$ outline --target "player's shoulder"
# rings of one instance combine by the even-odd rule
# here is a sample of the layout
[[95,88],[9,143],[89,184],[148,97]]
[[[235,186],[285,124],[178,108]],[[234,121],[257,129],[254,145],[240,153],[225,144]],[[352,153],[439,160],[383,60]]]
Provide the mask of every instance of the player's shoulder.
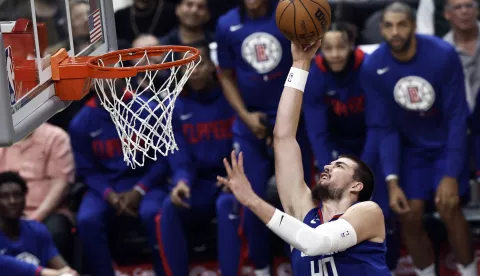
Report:
[[362,201],[364,202],[359,202],[355,204],[348,208],[345,214],[350,213],[366,214],[370,217],[372,216],[377,217],[381,217],[383,220],[383,212],[379,205],[376,203],[372,201]]
[[441,38],[434,36],[430,35],[426,35],[418,34],[416,36],[418,42],[427,46],[425,48],[429,49],[429,51],[433,49],[434,50],[439,49],[437,50],[451,51],[455,51],[455,48],[448,42]]
[[45,225],[35,220],[21,219],[21,223],[23,226],[22,228],[27,230],[29,232],[28,236],[34,236],[36,237],[34,238],[43,237],[48,233],[49,233]]
[[239,9],[239,7],[237,7],[231,9],[221,16],[219,18],[217,22],[217,27],[220,28],[227,28],[231,26],[232,25],[240,24],[241,22],[241,17]]
[[365,53],[360,69],[367,72],[374,71],[380,66],[380,67],[385,65],[385,64],[389,59],[389,55],[391,55],[389,51],[388,46],[386,43],[381,43],[373,52],[369,53],[370,54]]

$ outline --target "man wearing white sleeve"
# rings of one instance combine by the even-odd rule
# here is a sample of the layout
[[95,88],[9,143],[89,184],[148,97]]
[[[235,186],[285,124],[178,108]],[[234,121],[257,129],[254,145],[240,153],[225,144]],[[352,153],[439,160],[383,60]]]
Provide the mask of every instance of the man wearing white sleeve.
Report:
[[286,81],[279,105],[274,132],[275,171],[278,191],[285,213],[270,205],[255,194],[243,171],[243,152],[239,153],[238,158],[232,151],[231,164],[224,158],[224,163],[228,176],[217,178],[220,184],[227,186],[233,193],[239,202],[251,210],[276,234],[292,246],[292,267],[294,275],[390,275],[385,259],[385,228],[383,215],[379,206],[370,200],[374,187],[374,177],[367,165],[355,156],[344,156],[326,165],[319,181],[314,189],[310,190],[304,181],[302,160],[299,146],[296,140],[296,133],[302,105],[303,92],[310,68],[311,60],[321,43],[320,41],[305,49],[292,42],[293,65]]

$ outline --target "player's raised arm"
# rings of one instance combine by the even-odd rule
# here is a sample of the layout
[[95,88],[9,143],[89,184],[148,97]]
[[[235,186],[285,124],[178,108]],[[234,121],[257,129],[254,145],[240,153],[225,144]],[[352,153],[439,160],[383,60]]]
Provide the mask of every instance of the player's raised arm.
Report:
[[284,209],[289,214],[301,220],[307,211],[316,206],[312,200],[310,190],[305,183],[301,153],[299,145],[296,139],[297,130],[302,106],[303,92],[305,87],[312,58],[320,46],[321,40],[317,42],[304,50],[299,44],[292,43],[292,47],[293,65],[288,75],[278,108],[274,132],[274,145],[275,167],[277,187],[282,205]]

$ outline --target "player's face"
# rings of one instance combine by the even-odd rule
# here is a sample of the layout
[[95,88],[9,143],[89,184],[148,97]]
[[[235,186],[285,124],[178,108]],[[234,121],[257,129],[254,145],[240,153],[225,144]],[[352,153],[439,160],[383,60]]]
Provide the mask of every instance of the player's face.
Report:
[[17,219],[21,217],[23,213],[25,206],[25,195],[21,188],[19,184],[15,183],[5,183],[0,186],[0,216],[7,219]]
[[322,46],[321,50],[324,57],[329,66],[334,72],[338,72],[342,71],[345,67],[352,49],[353,45],[348,39],[347,35],[343,32],[335,31],[328,31],[324,36],[322,42]]
[[353,178],[355,169],[357,165],[355,162],[347,158],[340,158],[325,166],[324,167],[324,172],[320,176],[320,178],[316,186],[312,192],[314,197],[315,198],[321,200],[338,200],[342,198],[346,192],[355,181]]
[[445,10],[445,18],[456,28],[461,31],[465,31],[470,30],[476,26],[476,21],[478,14],[478,5],[477,1],[473,0],[449,0]]
[[265,5],[267,4],[268,0],[243,0],[245,5],[248,10],[255,10],[259,9]]
[[210,17],[210,14],[208,9],[206,0],[184,0],[176,7],[176,14],[180,21],[182,25],[187,27],[192,28],[200,27],[208,21]]
[[415,25],[408,17],[405,13],[390,12],[386,12],[383,17],[383,21],[381,24],[381,31],[384,38],[394,52],[403,52],[407,51],[414,35],[415,29]]

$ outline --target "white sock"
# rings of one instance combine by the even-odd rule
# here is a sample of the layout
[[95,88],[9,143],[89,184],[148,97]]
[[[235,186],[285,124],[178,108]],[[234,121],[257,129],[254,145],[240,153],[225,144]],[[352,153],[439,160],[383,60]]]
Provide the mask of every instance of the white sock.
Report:
[[262,269],[258,269],[254,270],[254,275],[257,276],[270,276],[270,267],[268,266]]
[[432,264],[421,270],[417,268],[415,268],[415,271],[418,276],[436,276],[435,271],[435,264]]
[[465,266],[458,264],[457,266],[459,271],[462,276],[477,276],[477,263],[475,259],[473,262]]

